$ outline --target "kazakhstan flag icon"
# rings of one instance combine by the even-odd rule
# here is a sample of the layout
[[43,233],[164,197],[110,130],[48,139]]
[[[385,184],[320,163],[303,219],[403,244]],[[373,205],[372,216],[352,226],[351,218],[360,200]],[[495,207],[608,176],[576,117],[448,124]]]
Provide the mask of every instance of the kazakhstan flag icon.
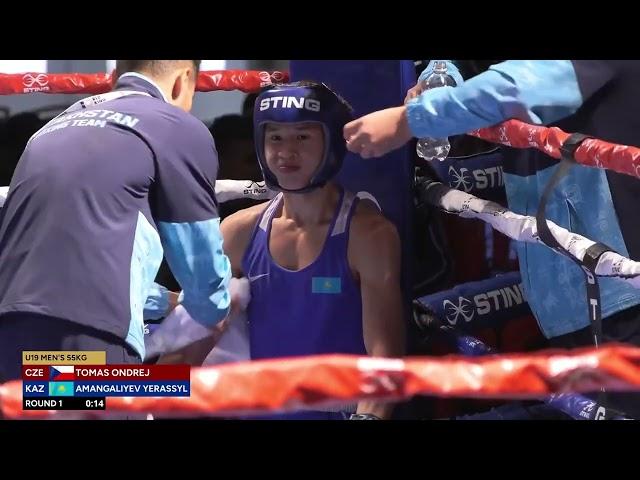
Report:
[[341,277],[312,277],[312,293],[331,294],[337,294],[341,293]]
[[74,396],[74,382],[49,382],[49,396]]

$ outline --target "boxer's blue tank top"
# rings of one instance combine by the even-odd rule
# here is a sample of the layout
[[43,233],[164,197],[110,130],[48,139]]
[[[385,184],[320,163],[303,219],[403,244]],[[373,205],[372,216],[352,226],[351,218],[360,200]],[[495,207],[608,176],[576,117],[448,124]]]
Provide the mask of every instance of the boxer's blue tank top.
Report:
[[[247,312],[249,326],[251,355],[252,359],[260,359],[335,353],[365,355],[366,351],[363,338],[362,307],[360,289],[352,276],[347,257],[349,226],[357,204],[357,198],[349,192],[342,190],[336,211],[320,254],[311,264],[297,271],[292,271],[282,267],[275,262],[270,253],[269,242],[272,220],[282,203],[282,193],[272,200],[259,219],[242,261],[242,270],[250,281],[251,299]],[[303,412],[295,415],[287,415],[279,418],[322,418],[323,412]]]
[[362,309],[360,289],[352,277],[347,257],[349,227],[357,202],[354,195],[343,190],[335,213],[320,254],[309,266],[293,272],[275,263],[269,251],[269,241],[272,219],[282,203],[282,195],[276,196],[265,210],[259,220],[243,259],[242,269],[251,283],[251,301],[247,310],[250,329],[251,358],[257,359],[330,353],[365,354],[362,326]]

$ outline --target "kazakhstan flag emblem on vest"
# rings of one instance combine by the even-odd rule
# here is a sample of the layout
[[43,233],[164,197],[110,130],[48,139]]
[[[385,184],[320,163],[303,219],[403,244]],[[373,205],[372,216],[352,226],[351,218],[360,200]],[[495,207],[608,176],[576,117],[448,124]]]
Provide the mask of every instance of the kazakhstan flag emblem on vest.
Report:
[[312,277],[312,293],[333,294],[337,294],[341,293],[341,277]]

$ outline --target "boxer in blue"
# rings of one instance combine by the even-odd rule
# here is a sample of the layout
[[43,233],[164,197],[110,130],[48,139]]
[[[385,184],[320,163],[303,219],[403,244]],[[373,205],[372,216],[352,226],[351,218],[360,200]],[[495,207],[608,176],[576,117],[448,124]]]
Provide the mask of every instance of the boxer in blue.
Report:
[[[352,114],[349,105],[325,85],[308,82],[267,87],[256,99],[254,115],[254,133],[258,160],[268,187],[280,192],[271,202],[237,212],[223,221],[221,229],[234,276],[249,278],[252,299],[247,310],[252,360],[335,353],[395,357],[401,356],[405,348],[402,298],[400,286],[400,241],[395,227],[372,204],[362,201],[333,180],[340,169],[346,152],[341,130]],[[331,411],[308,411],[274,415],[267,418],[296,419],[389,418],[393,405],[377,402],[362,402]]]

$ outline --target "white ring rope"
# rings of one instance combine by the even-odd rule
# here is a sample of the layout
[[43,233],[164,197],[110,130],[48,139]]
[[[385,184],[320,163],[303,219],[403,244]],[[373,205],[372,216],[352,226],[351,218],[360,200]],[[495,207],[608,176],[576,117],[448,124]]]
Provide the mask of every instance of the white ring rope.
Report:
[[[264,182],[256,182],[249,180],[216,180],[215,192],[218,202],[223,203],[232,200],[242,199],[261,200],[268,200],[274,197],[277,193],[265,187]],[[8,195],[9,187],[0,187],[0,207],[2,207]]]
[[[449,213],[456,214],[463,218],[477,218],[482,220],[509,237],[518,241],[544,244],[538,236],[535,217],[519,215],[494,202],[484,200],[464,192],[453,189],[438,182],[432,182],[427,188],[427,202]],[[595,270],[596,275],[600,277],[617,277],[630,284],[635,288],[640,288],[640,263],[627,258],[613,251],[602,253]],[[596,243],[591,240],[548,221],[549,229],[561,245],[575,257],[582,261],[587,249]]]

